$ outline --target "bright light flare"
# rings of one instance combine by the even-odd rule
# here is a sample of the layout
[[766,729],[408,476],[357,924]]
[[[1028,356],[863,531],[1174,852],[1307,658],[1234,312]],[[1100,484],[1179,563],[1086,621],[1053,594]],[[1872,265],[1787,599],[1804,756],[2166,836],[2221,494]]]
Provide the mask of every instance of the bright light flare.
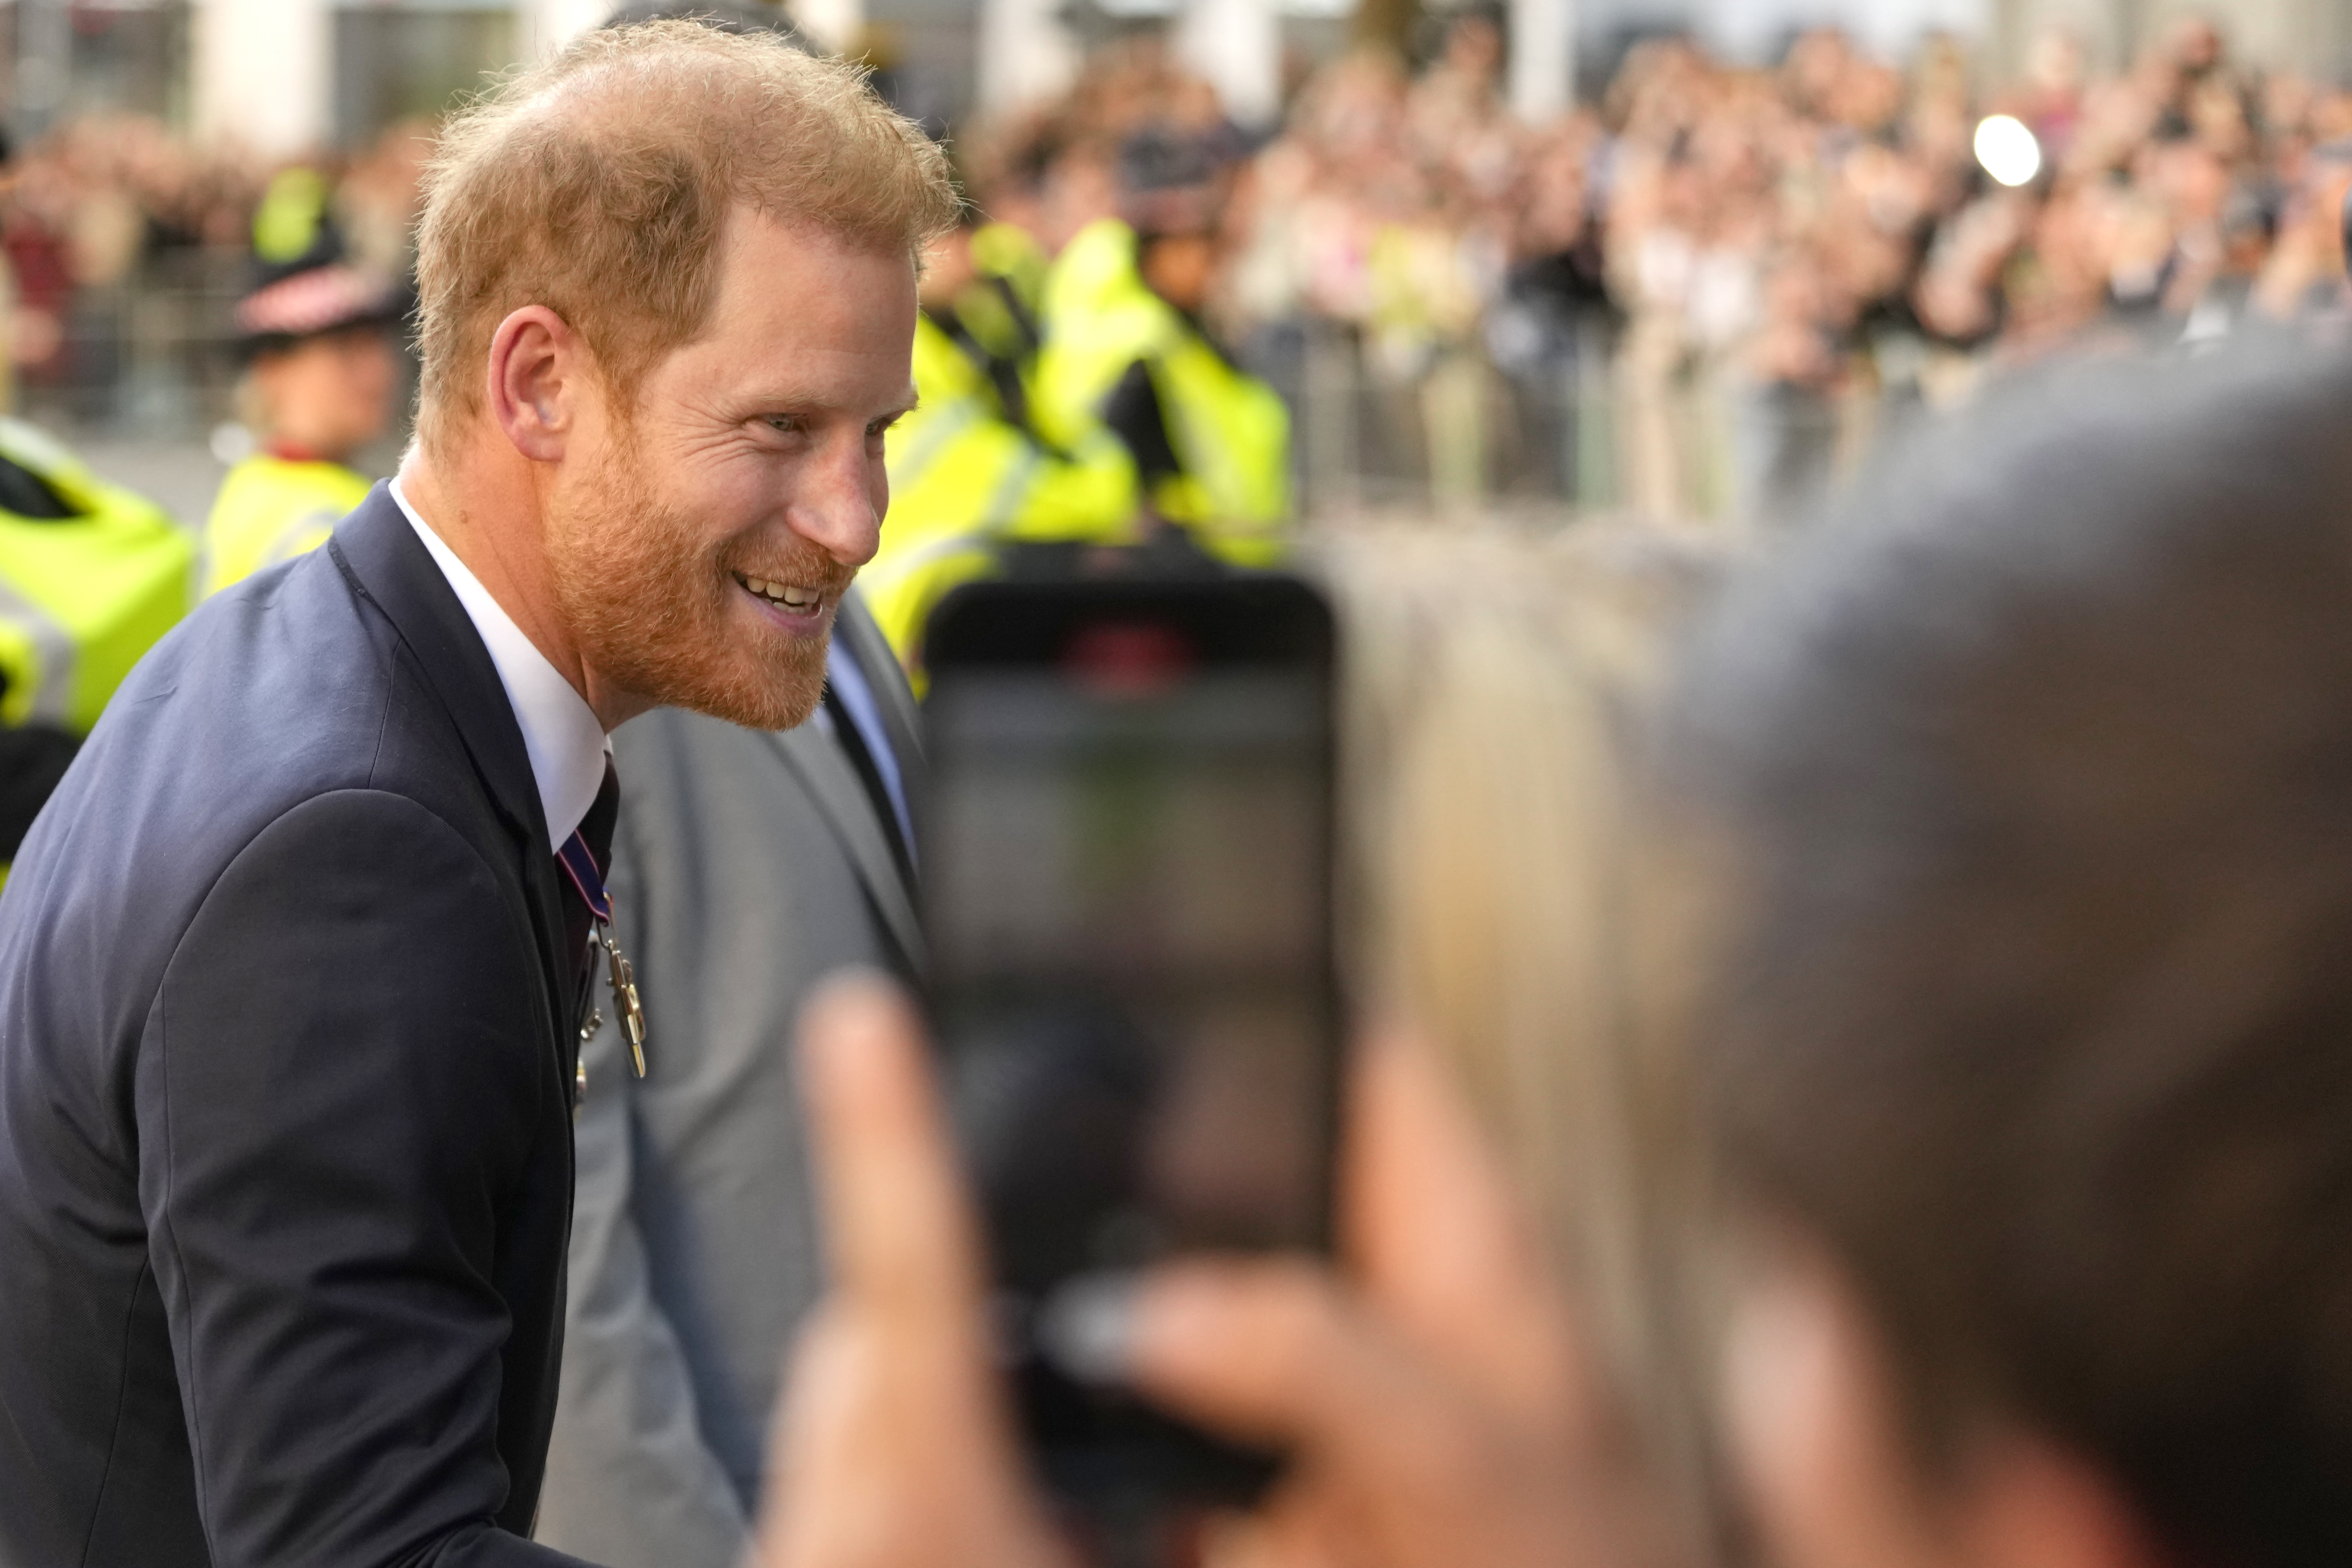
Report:
[[1975,131],[1973,144],[1974,155],[1991,178],[2004,186],[2016,187],[2029,184],[2040,171],[2042,156],[2036,138],[2027,126],[2011,115],[1997,114],[1983,119]]

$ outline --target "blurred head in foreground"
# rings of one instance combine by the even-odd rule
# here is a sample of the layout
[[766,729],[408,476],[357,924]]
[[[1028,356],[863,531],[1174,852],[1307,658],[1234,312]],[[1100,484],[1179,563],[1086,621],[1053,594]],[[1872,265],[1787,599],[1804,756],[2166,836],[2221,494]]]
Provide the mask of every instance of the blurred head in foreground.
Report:
[[1683,1079],[1654,1005],[1636,1006],[1630,957],[1628,750],[1654,709],[1675,636],[1729,565],[1719,552],[1646,530],[1594,523],[1555,540],[1399,527],[1325,540],[1319,552],[1346,634],[1345,790],[1355,893],[1349,948],[1355,989],[1373,1016],[1403,1019],[1451,1069],[1527,1205],[1581,1343],[1606,1448],[1622,1464],[1618,1485],[1646,1496],[1682,1563],[1707,1562],[1726,1535],[1726,1511],[1708,1439],[1702,1342],[1708,1328]]
[[1979,1564],[2298,1568],[2352,1561],[2352,363],[2224,362],[2168,380],[2121,373],[2068,384],[1975,420],[1853,498],[1851,519],[1742,594],[1709,630],[1680,704],[1675,762],[1734,870],[1722,990],[1693,1064],[1744,1225],[1727,1366],[1734,1447],[1779,1560],[1806,1568]]

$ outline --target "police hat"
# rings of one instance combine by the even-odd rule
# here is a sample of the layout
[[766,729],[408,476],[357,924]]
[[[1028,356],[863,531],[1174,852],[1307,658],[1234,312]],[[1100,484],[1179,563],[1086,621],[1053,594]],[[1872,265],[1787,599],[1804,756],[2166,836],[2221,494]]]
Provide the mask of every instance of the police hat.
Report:
[[248,356],[313,336],[358,326],[389,324],[404,313],[407,292],[393,279],[347,262],[341,237],[327,212],[328,184],[318,172],[299,166],[284,170],[272,179],[254,219],[254,263],[248,289],[235,309],[237,347]]
[[360,326],[393,324],[404,314],[405,291],[388,278],[337,260],[299,268],[270,269],[278,275],[261,281],[239,300],[234,313],[239,346],[247,355],[287,346],[309,337]]

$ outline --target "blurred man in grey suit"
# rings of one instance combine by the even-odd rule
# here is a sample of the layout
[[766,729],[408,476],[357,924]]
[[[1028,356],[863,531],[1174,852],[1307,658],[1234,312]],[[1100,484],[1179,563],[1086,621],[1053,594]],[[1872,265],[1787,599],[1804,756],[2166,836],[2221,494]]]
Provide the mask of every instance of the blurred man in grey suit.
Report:
[[635,956],[637,983],[656,1030],[646,1079],[634,1077],[621,1029],[598,1029],[583,1048],[588,1083],[579,1119],[566,1334],[556,1421],[535,1536],[614,1568],[734,1568],[750,1542],[767,1421],[791,1336],[821,1291],[820,1255],[789,1043],[803,996],[826,973],[850,964],[881,968],[911,981],[921,967],[907,800],[921,765],[913,699],[887,644],[853,592],[836,617],[825,699],[810,723],[780,733],[748,730],[680,710],[659,710],[625,724],[612,737],[623,796],[610,887]]

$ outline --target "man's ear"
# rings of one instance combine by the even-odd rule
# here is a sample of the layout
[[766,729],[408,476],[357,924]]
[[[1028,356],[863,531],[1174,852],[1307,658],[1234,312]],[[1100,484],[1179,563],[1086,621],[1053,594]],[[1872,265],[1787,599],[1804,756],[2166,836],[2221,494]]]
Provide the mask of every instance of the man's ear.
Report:
[[1733,1458],[1769,1560],[1791,1568],[1960,1568],[1965,1559],[1932,1511],[1905,1438],[1895,1380],[1878,1332],[1844,1274],[1811,1239],[1777,1228],[1751,1237],[1728,1315],[1724,1351],[1724,1406]]
[[1727,1341],[1726,1403],[1735,1453],[1756,1518],[1779,1562],[1795,1568],[2156,1568],[2162,1559],[2124,1495],[2096,1466],[2037,1434],[1996,1416],[1966,1438],[1966,1447],[1948,1471],[1925,1475],[1906,1434],[1900,1384],[1882,1331],[1844,1270],[1820,1246],[1781,1231],[1759,1247],[1737,1293]]
[[2153,1568],[2162,1560],[2145,1526],[2116,1487],[2096,1467],[2030,1433],[2011,1433],[1988,1437],[1963,1474],[1959,1510],[1969,1540],[1970,1561],[1994,1568]]
[[491,416],[519,454],[536,462],[560,461],[578,416],[577,402],[588,381],[584,343],[561,317],[545,306],[530,305],[509,313],[498,326],[490,342],[487,370],[487,398]]

